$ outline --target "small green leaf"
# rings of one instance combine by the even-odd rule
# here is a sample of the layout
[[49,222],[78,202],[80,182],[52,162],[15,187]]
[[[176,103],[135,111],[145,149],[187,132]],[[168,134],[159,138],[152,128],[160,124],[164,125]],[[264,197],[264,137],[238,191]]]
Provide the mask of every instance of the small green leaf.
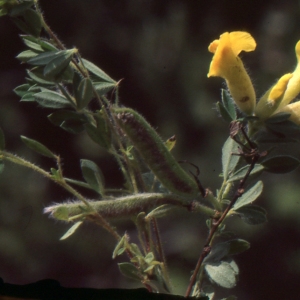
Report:
[[86,181],[95,191],[101,195],[104,195],[104,189],[103,176],[101,171],[97,165],[93,162],[89,160],[83,159],[80,160],[81,164],[81,168],[83,176]]
[[55,154],[54,154],[45,146],[39,142],[35,140],[27,138],[28,137],[22,136],[21,135],[21,139],[27,147],[36,152],[47,157],[52,158],[56,158]]
[[261,162],[265,169],[265,171],[279,174],[286,173],[290,172],[294,170],[299,166],[300,162],[298,159],[292,156],[286,155],[278,155],[280,156],[276,156],[269,158],[268,158]]
[[75,233],[75,232],[83,222],[84,221],[78,221],[60,238],[60,240],[64,240],[71,236],[71,235]]
[[222,149],[222,158],[223,174],[225,182],[227,180],[229,176],[235,169],[238,162],[240,158],[240,156],[236,155],[233,154],[238,153],[238,145],[230,136],[226,141]]
[[225,242],[228,243],[229,247],[228,250],[228,254],[229,256],[238,254],[243,252],[249,249],[250,247],[250,243],[245,240],[241,239],[235,239]]
[[56,92],[52,91],[48,91],[44,92],[36,93],[34,96],[36,100],[41,106],[49,108],[63,108],[69,106],[70,106],[70,104],[68,100],[62,95]]
[[47,64],[44,69],[44,76],[48,77],[49,78],[54,78],[62,73],[68,66],[71,60],[73,55],[77,50],[76,49],[73,49],[69,50],[63,50],[53,59],[49,62]]
[[5,139],[4,134],[2,129],[0,127],[0,150],[4,150],[5,148]]
[[150,264],[154,259],[155,258],[153,253],[151,252],[147,253],[147,254],[144,259],[146,260],[144,261],[148,264]]
[[[227,181],[228,182],[232,182],[240,180],[245,177],[245,176],[248,171],[250,165],[246,165],[234,173]],[[260,164],[255,164],[254,168],[253,169],[250,174],[250,177],[255,176],[253,175],[258,175],[264,171],[264,167]]]
[[96,82],[95,81],[94,86],[100,96],[106,95],[108,92],[115,88],[116,88],[116,84],[115,83],[103,82]]
[[231,97],[228,91],[223,89],[222,88],[221,95],[222,101],[224,108],[225,109],[227,113],[230,118],[230,121],[236,120],[237,117],[234,102]]
[[28,94],[28,88],[29,90],[30,86],[29,84],[23,84],[17,87],[13,90],[18,96],[23,97],[27,92]]
[[28,64],[39,66],[44,66],[46,65],[52,60],[61,54],[64,51],[50,51],[48,52],[44,52],[37,55],[29,60],[28,59]]
[[26,45],[28,47],[33,50],[40,52],[43,52],[43,49],[42,48],[36,40],[36,39],[31,36],[25,35],[22,36],[23,41]]
[[260,195],[263,189],[263,185],[262,181],[258,181],[257,183],[248,190],[237,200],[232,209],[236,210],[243,206],[247,205],[251,203],[257,199]]
[[236,274],[237,276],[236,270],[232,267],[230,263],[223,261],[219,262],[221,263],[209,264],[204,267],[206,271],[211,280],[218,284],[219,285],[225,288],[233,288],[236,284]]
[[126,247],[124,247],[125,243],[124,245],[125,241],[126,235],[124,235],[117,244],[113,252],[112,258],[114,259],[118,256],[120,255],[125,251]]
[[46,51],[58,51],[57,47],[56,47],[52,44],[44,40],[40,40],[40,44],[42,48]]
[[27,69],[27,73],[29,76],[34,82],[42,85],[51,86],[55,85],[55,82],[53,81],[51,81],[45,78],[43,74],[41,74],[36,70],[32,72],[28,70]]
[[88,135],[94,142],[107,149],[110,147],[111,143],[111,136],[110,131],[107,125],[105,119],[101,116],[100,112],[96,118],[97,123],[97,127],[89,123],[85,124],[84,126]]
[[9,11],[9,15],[12,17],[16,16],[21,15],[25,12],[24,11],[31,7],[34,3],[33,2],[35,1],[28,1],[28,0],[21,3],[17,4],[19,5],[14,5]]
[[141,281],[142,277],[142,276],[135,266],[133,264],[125,262],[126,263],[119,263],[118,266],[121,273],[125,276],[131,279]]
[[267,221],[266,212],[262,207],[254,205],[246,205],[248,206],[244,206],[238,209],[236,212],[241,218],[244,221],[248,224],[252,225],[256,225],[261,224]]
[[78,133],[84,130],[84,124],[87,123],[87,119],[86,119],[85,115],[76,112],[64,110],[58,110],[60,111],[56,111],[48,116],[48,118],[54,125],[59,126],[69,132],[74,133]]
[[75,94],[76,96],[77,105],[78,109],[82,109],[86,107],[89,103],[93,97],[93,85],[90,79],[89,78],[85,78],[83,79],[82,79]]
[[31,34],[36,37],[38,37],[40,34],[42,27],[42,22],[41,17],[38,12],[32,9],[28,9],[24,11],[23,15],[22,15],[29,30],[30,34]]
[[94,64],[91,62],[85,59],[82,59],[84,65],[86,69],[95,75],[99,78],[105,81],[113,83],[116,83],[113,79],[102,70]]
[[167,216],[165,215],[169,215],[174,211],[178,211],[179,209],[179,208],[173,205],[169,204],[164,204],[154,209],[147,214],[146,218],[161,218]]
[[35,97],[33,96],[37,93],[31,92],[27,92],[27,93],[23,95],[20,101],[23,102],[33,102],[35,101]]
[[218,101],[216,104],[216,107],[217,111],[226,122],[231,122],[232,120],[230,116],[224,106],[222,102]]
[[26,62],[35,57],[39,54],[38,53],[34,51],[30,50],[26,50],[26,51],[21,52],[16,58],[23,62]]

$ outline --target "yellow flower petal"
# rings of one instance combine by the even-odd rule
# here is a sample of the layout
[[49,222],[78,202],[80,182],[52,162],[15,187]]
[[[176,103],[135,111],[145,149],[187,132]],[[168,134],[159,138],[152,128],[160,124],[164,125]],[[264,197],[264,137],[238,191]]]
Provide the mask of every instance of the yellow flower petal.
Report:
[[245,51],[247,52],[254,51],[256,47],[256,43],[252,36],[248,33],[247,32],[235,31],[237,32],[232,32],[228,35],[230,35],[230,40],[234,54],[237,56],[241,51]]
[[252,114],[255,106],[256,98],[254,88],[241,60],[237,55],[242,51],[252,51],[255,49],[256,45],[255,41],[249,33],[237,31],[238,32],[225,33],[221,35],[219,40],[213,41],[209,46],[209,51],[214,54],[207,77],[214,76],[221,77],[225,79],[231,95],[239,109],[248,115]]
[[290,103],[293,99],[295,99],[300,92],[300,41],[297,42],[295,49],[296,55],[298,62],[298,63],[293,73],[293,78],[290,80],[286,89],[286,91],[282,100],[280,104],[279,108],[281,108],[285,106]]
[[293,76],[293,73],[289,73],[282,76],[275,85],[272,86],[262,97],[259,101],[255,108],[255,115],[259,117],[262,121],[263,120],[267,118],[273,114],[279,106],[283,98],[285,92],[287,88],[289,82]]

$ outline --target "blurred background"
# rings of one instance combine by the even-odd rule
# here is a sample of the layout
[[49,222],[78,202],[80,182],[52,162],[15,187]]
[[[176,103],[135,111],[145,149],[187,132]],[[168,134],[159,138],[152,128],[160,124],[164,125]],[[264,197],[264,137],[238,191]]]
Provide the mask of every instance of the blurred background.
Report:
[[[139,111],[158,131],[164,139],[176,134],[177,142],[174,154],[178,160],[187,159],[200,167],[202,184],[214,190],[221,184],[221,148],[228,135],[228,126],[218,115],[214,107],[220,96],[220,89],[226,87],[220,78],[206,78],[212,54],[207,51],[208,44],[225,31],[241,30],[250,32],[258,44],[255,52],[241,55],[252,79],[259,98],[283,73],[292,72],[297,62],[294,51],[295,44],[300,38],[300,1],[217,0],[213,1],[179,0],[84,0],[75,1],[69,0],[52,1],[40,0],[41,5],[48,23],[68,48],[76,46],[83,57],[95,63],[116,80],[123,79],[120,85],[120,98],[122,103]],[[24,284],[47,278],[57,279],[65,287],[122,288],[141,287],[138,283],[126,279],[120,275],[116,263],[128,260],[124,255],[113,262],[111,256],[116,241],[103,230],[92,224],[85,224],[71,237],[63,242],[58,240],[71,225],[53,221],[42,214],[43,208],[53,202],[61,202],[71,197],[64,190],[31,171],[6,163],[5,170],[0,176],[0,275],[6,283]],[[251,244],[250,250],[236,257],[240,270],[238,286],[232,290],[218,289],[219,299],[233,293],[240,299],[299,299],[300,261],[300,170],[284,175],[263,175],[265,190],[257,202],[268,210],[268,223],[255,226],[245,225],[238,217],[230,220],[228,227],[234,230],[238,237],[248,240]],[[6,136],[6,148],[46,169],[54,166],[51,160],[37,156],[23,145],[18,136],[23,135],[40,141],[63,158],[65,176],[82,180],[79,162],[81,158],[93,160],[101,167],[108,187],[122,187],[123,180],[116,164],[106,152],[88,139],[84,134],[72,135],[52,125],[46,118],[52,111],[39,107],[34,103],[19,103],[19,99],[11,90],[24,82],[25,68],[15,57],[25,48],[18,36],[20,32],[6,16],[0,19],[0,125]],[[161,232],[175,293],[183,294],[202,248],[207,232],[202,216],[184,213],[160,221]],[[132,222],[121,222],[117,225],[120,235],[126,231],[136,240]],[[85,193],[91,198],[96,195]]]

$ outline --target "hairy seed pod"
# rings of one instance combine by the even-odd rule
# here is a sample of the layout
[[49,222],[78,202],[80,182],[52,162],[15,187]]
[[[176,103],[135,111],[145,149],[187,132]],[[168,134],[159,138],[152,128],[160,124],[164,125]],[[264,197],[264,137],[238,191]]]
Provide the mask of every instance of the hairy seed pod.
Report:
[[73,221],[70,218],[78,216],[78,217],[93,214],[96,210],[103,218],[110,220],[128,219],[136,217],[141,212],[147,213],[160,206],[167,204],[176,207],[186,209],[193,212],[202,212],[210,217],[214,217],[216,213],[214,209],[205,206],[196,200],[187,200],[186,197],[181,197],[172,194],[152,193],[143,193],[141,194],[136,194],[119,198],[112,200],[88,201],[90,208],[80,201],[66,202],[67,203],[56,204],[49,206],[44,209],[44,213],[48,214],[55,219],[62,221]]
[[196,196],[198,193],[198,187],[194,179],[181,167],[167,148],[162,140],[155,130],[151,127],[143,117],[134,110],[127,108],[118,108],[113,110],[116,116],[116,121],[131,141],[142,157],[148,166],[163,185],[172,192],[178,195],[191,198]]

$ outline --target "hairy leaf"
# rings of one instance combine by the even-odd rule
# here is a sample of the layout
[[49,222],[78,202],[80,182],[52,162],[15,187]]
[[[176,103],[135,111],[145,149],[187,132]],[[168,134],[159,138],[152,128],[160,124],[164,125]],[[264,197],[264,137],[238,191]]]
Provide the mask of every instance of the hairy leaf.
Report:
[[36,152],[47,157],[52,158],[56,158],[55,154],[54,154],[45,146],[39,142],[35,140],[27,138],[28,137],[22,136],[21,135],[21,139],[27,147]]
[[235,210],[239,209],[241,207],[251,203],[257,199],[260,195],[263,189],[263,185],[262,181],[258,181],[257,183],[248,190],[239,198],[238,199],[234,205],[233,208]]
[[75,233],[75,232],[83,222],[84,221],[78,221],[60,238],[60,240],[64,240],[71,236],[71,235]]
[[230,136],[226,141],[222,149],[222,160],[223,172],[224,180],[226,181],[230,175],[234,170],[238,162],[240,157],[237,155],[233,155],[233,154],[238,152],[238,145]]
[[81,159],[81,168],[83,176],[86,181],[95,191],[101,195],[104,195],[104,189],[103,176],[101,171],[97,165],[93,162],[89,160],[83,159]]

